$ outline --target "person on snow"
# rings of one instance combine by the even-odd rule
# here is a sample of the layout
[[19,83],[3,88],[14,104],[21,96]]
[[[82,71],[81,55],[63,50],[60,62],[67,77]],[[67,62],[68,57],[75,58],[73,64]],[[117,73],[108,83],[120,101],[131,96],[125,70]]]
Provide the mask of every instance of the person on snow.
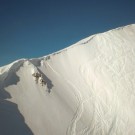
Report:
[[41,74],[40,82],[42,86],[46,84],[45,80],[44,80],[42,75]]
[[41,78],[41,74],[39,73],[36,73],[32,74],[35,78],[36,83],[38,83],[38,80],[40,76]]

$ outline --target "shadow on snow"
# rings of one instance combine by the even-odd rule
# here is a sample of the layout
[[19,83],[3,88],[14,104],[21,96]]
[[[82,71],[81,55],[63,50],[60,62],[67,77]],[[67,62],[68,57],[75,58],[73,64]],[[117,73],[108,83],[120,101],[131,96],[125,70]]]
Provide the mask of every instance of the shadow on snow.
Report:
[[[5,100],[12,98],[10,94],[7,91],[6,93],[5,87],[8,87],[10,85],[16,85],[20,80],[20,79],[16,74],[14,70],[13,69],[15,68],[11,68],[10,70],[11,71],[0,76],[0,134],[3,135],[33,135],[32,131],[30,129],[26,123],[24,118],[20,112],[18,108],[18,105],[9,101]],[[17,69],[18,71],[20,67],[20,64]]]

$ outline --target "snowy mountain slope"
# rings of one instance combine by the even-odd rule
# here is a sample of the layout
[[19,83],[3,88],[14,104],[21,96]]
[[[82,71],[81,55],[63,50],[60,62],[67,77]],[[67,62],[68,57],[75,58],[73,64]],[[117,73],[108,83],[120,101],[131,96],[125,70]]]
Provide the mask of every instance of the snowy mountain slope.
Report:
[[[135,25],[133,24],[103,33],[94,35],[82,40],[75,44],[63,50],[41,58],[31,59],[22,59],[8,65],[0,68],[0,134],[5,135],[11,135],[15,134],[20,135],[102,135],[134,135],[135,131],[135,71]],[[41,74],[46,83],[43,87],[39,80],[36,82],[32,73],[37,73]]]

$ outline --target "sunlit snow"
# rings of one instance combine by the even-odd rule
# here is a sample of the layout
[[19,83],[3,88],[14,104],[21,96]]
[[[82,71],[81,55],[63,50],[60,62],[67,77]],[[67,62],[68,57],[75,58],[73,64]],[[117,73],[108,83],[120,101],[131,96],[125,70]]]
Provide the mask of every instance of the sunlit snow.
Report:
[[[71,46],[53,54],[39,58],[33,59],[22,59],[0,68],[0,134],[3,135],[134,135],[135,133],[135,25],[134,24],[119,28],[103,33],[94,35],[86,38]],[[36,83],[36,78],[31,74],[39,73],[45,82],[45,84],[40,83],[40,78]]]

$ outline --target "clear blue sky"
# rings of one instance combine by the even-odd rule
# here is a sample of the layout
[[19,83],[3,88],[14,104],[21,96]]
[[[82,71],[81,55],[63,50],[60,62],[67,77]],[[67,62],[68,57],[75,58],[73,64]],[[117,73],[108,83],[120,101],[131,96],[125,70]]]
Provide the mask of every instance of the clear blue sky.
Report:
[[0,66],[2,66],[20,58],[27,58],[40,57],[54,52],[64,48],[86,37],[97,33],[106,31],[114,28],[130,24],[135,23],[135,0],[0,0]]

